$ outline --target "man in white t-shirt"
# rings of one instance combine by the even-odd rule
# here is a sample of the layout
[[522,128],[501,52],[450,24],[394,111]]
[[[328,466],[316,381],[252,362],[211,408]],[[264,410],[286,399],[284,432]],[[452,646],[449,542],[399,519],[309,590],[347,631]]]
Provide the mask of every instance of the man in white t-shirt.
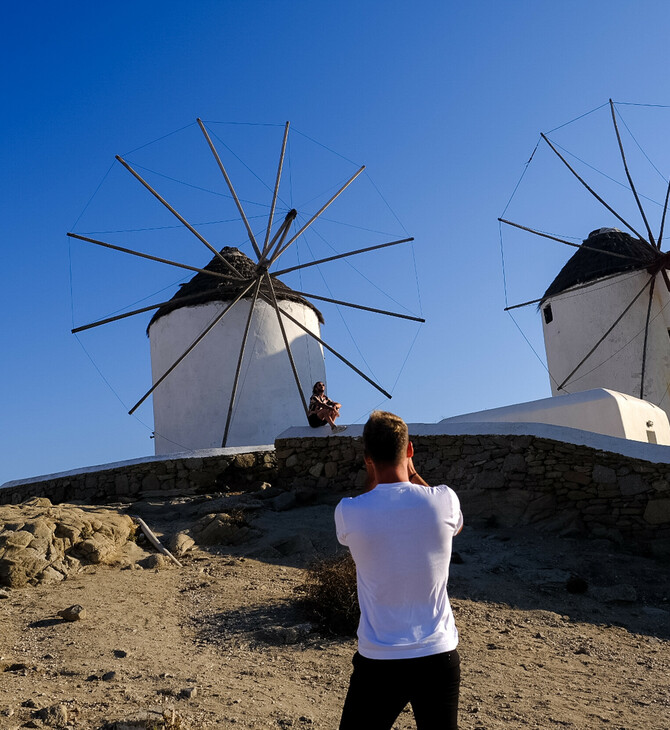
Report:
[[411,703],[418,730],[456,730],[457,720],[460,668],[457,650],[458,636],[447,592],[447,583],[453,536],[461,530],[463,522],[458,497],[447,485],[429,487],[412,466],[413,449],[405,422],[393,414],[375,410],[364,427],[363,442],[368,481],[365,493],[355,497],[342,499],[334,512],[338,540],[349,548],[356,564],[358,596],[361,612],[358,630],[358,649],[353,659],[353,670],[339,730],[389,730],[407,703]]

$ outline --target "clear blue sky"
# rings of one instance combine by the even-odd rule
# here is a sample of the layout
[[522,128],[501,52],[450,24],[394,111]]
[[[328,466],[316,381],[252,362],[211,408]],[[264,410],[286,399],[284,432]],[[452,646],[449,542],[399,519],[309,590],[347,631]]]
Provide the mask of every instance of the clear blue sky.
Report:
[[[363,358],[394,397],[390,403],[327,359],[330,392],[345,404],[343,422],[359,420],[380,404],[412,421],[431,422],[450,415],[549,396],[548,375],[506,312],[497,221],[542,131],[550,130],[608,101],[670,104],[667,76],[670,6],[657,2],[423,2],[233,2],[228,0],[53,3],[42,1],[5,7],[0,55],[3,110],[0,127],[3,246],[0,482],[152,454],[150,404],[132,418],[125,412],[150,385],[146,317],[73,337],[69,329],[160,292],[170,297],[181,274],[67,240],[66,231],[126,231],[106,234],[106,240],[154,252],[167,251],[196,266],[210,259],[204,247],[167,226],[174,222],[113,159],[119,153],[153,171],[152,181],[220,244],[245,245],[240,224],[213,222],[230,219],[229,199],[183,186],[183,182],[225,193],[193,121],[199,116],[250,167],[272,185],[284,121],[292,121],[291,174],[282,198],[309,216],[324,194],[365,163],[367,171],[329,212],[330,219],[291,255],[309,259],[412,234],[415,248],[351,259],[357,268],[334,266],[301,283],[312,290],[363,303],[424,314],[428,324],[388,326],[374,318],[343,312],[353,343],[337,311],[325,306],[324,338],[361,366]],[[615,224],[541,147],[508,211],[511,219],[580,240],[593,228]],[[509,303],[539,296],[571,252],[558,244],[505,231]],[[605,107],[552,135],[565,147],[618,180],[624,180]],[[669,171],[668,110],[621,105],[622,115],[664,175]],[[638,153],[634,163],[646,195],[662,200],[665,185]],[[231,156],[239,194],[253,203],[269,197]],[[517,318],[524,332],[543,357],[538,313],[532,307]],[[612,187],[612,197],[633,216],[631,201]],[[593,183],[611,184],[592,169]],[[333,155],[308,137],[344,156]]]

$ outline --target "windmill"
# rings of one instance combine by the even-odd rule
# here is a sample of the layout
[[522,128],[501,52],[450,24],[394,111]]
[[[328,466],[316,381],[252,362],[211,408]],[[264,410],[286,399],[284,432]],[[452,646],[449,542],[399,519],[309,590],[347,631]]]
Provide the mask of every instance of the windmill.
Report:
[[[297,210],[293,209],[275,226],[275,215],[289,132],[289,122],[285,126],[269,214],[262,236],[254,233],[241,201],[204,122],[196,121],[230,192],[254,253],[253,260],[231,246],[215,247],[120,155],[115,159],[214,256],[208,264],[200,268],[71,232],[66,235],[77,240],[196,273],[172,299],[73,328],[73,334],[153,310],[156,310],[148,328],[152,351],[152,386],[129,411],[130,415],[153,394],[157,454],[176,450],[270,443],[278,432],[304,419],[313,381],[325,379],[323,348],[331,353],[389,399],[392,395],[320,337],[321,314],[309,300],[313,299],[390,317],[422,322],[423,318],[288,288],[278,277],[291,272],[368,252],[412,242],[414,238],[404,238],[282,268],[280,258],[331,205],[366,168],[362,166],[295,232]],[[240,402],[240,390],[245,381],[255,396],[245,404]],[[290,396],[287,381],[292,381]]]
[[642,222],[643,234],[617,212],[582,178],[545,134],[541,138],[572,174],[619,222],[628,232],[613,228],[596,229],[580,245],[501,217],[499,222],[579,249],[565,265],[542,296],[536,299],[507,307],[506,311],[537,303],[542,313],[543,329],[553,395],[597,388],[610,388],[652,402],[670,413],[670,338],[670,279],[666,270],[670,265],[670,253],[662,251],[664,228],[670,193],[670,184],[666,191],[659,231],[655,237],[631,175],[621,137],[614,103],[609,100],[612,123],[624,171]]

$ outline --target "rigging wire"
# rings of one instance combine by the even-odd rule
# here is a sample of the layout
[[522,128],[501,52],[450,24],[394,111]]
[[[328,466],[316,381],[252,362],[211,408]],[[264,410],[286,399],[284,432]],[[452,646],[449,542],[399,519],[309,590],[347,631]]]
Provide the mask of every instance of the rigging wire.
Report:
[[626,122],[620,111],[617,109],[618,115],[628,132],[640,151],[647,160],[651,166],[666,183],[668,183],[667,177],[660,171],[649,157],[636,138],[633,134],[630,128]]
[[[179,224],[138,228],[107,230],[77,231],[82,235],[97,235],[127,233],[148,232],[161,230],[184,229],[183,224]],[[239,216],[233,218],[201,222],[193,222],[192,226],[205,226],[239,222]],[[250,220],[260,218],[266,219],[266,214],[260,214],[253,216],[246,216]]]
[[[212,134],[247,170],[274,196],[274,188],[269,185],[226,144],[216,133],[212,131]],[[277,198],[283,205],[287,205],[278,193]],[[269,204],[264,207],[270,208]],[[247,200],[242,202],[248,202]]]
[[[233,199],[231,195],[206,188],[181,180],[134,162],[135,167],[144,171],[171,181],[175,183],[220,197],[232,200]],[[260,207],[269,208],[268,204],[245,199],[239,199],[243,202],[251,205],[255,205]]]
[[[353,344],[372,377],[377,381],[379,380],[364,356],[347,323],[343,315],[339,306],[336,306],[340,318],[346,329]],[[334,298],[333,294],[323,273],[320,266],[316,266],[318,272],[331,298]],[[313,261],[317,260],[313,253],[308,241],[306,234],[303,234],[303,240]]]
[[[556,142],[552,140],[552,144],[563,151],[568,155],[607,179],[630,192],[630,186],[618,180],[605,173],[570,151]],[[661,207],[664,205],[658,201],[643,194],[639,193],[640,197]]]
[[360,168],[360,164],[353,161],[340,153],[329,147],[321,143],[294,127],[293,126],[293,131],[299,135],[304,137],[310,141],[344,160],[353,165]]
[[609,102],[605,102],[597,107],[574,118],[569,121],[562,124],[548,131],[546,134],[550,134],[555,131],[571,124],[609,105]]
[[508,201],[499,217],[504,217],[507,210],[513,199],[514,198],[519,187],[537,150],[541,140],[539,137],[538,140],[529,158],[525,164],[522,172],[516,184]]
[[[105,376],[77,334],[74,334],[76,340],[100,377],[112,393],[121,404],[126,412],[129,410],[128,406]],[[195,450],[181,444],[157,432],[135,414],[132,414],[132,418],[148,431],[155,436],[157,435],[169,442],[177,446],[185,452],[189,452],[193,453]]]
[[162,140],[186,129],[196,124],[196,122],[192,122],[186,125],[161,136],[134,149],[124,153],[124,157],[140,150],[146,147],[156,143]]

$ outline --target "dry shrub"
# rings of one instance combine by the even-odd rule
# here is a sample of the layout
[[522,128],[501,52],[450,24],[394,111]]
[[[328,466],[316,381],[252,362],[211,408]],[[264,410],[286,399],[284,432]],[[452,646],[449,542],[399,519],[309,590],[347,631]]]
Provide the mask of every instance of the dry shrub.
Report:
[[349,552],[325,559],[314,564],[309,568],[307,582],[300,588],[304,594],[302,602],[304,608],[310,617],[318,622],[322,629],[335,634],[350,636],[355,636],[360,614],[357,593],[355,564]]

